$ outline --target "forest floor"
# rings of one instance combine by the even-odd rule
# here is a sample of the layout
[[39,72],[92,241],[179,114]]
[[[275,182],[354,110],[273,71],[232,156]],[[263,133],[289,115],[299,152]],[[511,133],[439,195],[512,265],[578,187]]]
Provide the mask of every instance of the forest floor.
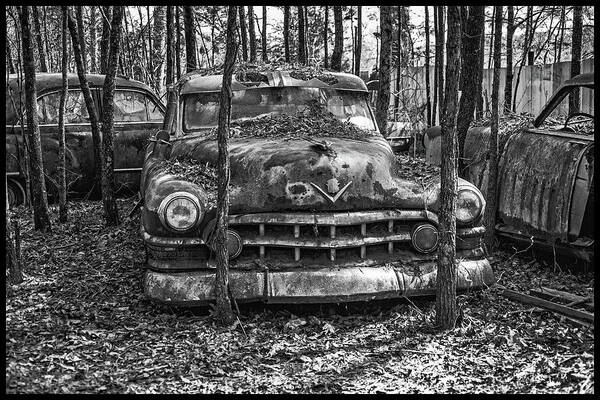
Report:
[[[207,310],[177,309],[156,305],[146,300],[140,287],[145,253],[139,233],[139,214],[115,228],[103,227],[101,202],[70,202],[69,223],[60,226],[54,217],[53,234],[47,235],[33,231],[30,218],[20,218],[25,281],[21,284],[6,286],[6,391],[10,393],[166,393],[279,392],[442,393],[594,393],[594,330],[504,298],[497,287],[458,296],[464,315],[461,326],[447,333],[434,329],[434,299],[401,300],[329,306],[243,306],[239,324],[231,328],[216,327]],[[555,271],[519,254],[501,251],[490,258],[500,285],[527,293],[528,288],[544,286],[583,295],[593,294],[593,275]],[[119,200],[121,216],[132,207],[132,201]]]

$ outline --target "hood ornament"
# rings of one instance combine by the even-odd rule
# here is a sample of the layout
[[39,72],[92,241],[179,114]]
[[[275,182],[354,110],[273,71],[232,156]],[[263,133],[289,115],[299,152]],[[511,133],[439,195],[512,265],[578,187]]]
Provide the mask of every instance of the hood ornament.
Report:
[[[333,197],[327,193],[321,188],[317,185],[315,183],[311,182],[310,183],[322,196],[328,200],[333,204],[341,197],[350,186],[352,183],[352,181],[350,181],[333,196]],[[331,185],[328,184],[328,189],[331,189]]]

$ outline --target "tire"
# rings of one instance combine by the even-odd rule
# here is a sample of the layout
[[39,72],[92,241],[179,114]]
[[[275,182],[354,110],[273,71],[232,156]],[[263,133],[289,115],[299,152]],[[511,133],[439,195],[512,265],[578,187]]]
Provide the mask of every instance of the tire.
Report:
[[9,178],[7,181],[7,185],[8,203],[10,208],[16,207],[25,203],[26,195],[25,191],[23,186],[19,180],[11,179]]

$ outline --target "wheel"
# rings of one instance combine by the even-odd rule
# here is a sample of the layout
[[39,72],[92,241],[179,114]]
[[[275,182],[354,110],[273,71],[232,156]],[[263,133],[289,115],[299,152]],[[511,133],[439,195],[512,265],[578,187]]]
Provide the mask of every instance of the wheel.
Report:
[[26,194],[21,182],[13,179],[8,179],[7,184],[7,190],[9,207],[12,208],[20,205],[24,203],[26,198]]

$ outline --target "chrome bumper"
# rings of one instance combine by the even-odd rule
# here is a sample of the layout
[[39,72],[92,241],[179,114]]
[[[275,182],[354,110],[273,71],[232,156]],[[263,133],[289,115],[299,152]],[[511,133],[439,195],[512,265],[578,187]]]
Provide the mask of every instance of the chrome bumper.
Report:
[[[431,295],[435,293],[437,272],[435,261],[414,266],[397,266],[326,268],[282,270],[238,270],[230,269],[230,287],[232,295],[240,302],[297,303],[333,303],[391,298],[409,296]],[[173,272],[165,273],[146,270],[144,277],[144,291],[147,297],[154,301],[178,305],[201,305],[214,300],[214,270],[206,270],[190,272]],[[457,290],[467,290],[487,287],[495,282],[494,275],[487,259],[458,261]]]

